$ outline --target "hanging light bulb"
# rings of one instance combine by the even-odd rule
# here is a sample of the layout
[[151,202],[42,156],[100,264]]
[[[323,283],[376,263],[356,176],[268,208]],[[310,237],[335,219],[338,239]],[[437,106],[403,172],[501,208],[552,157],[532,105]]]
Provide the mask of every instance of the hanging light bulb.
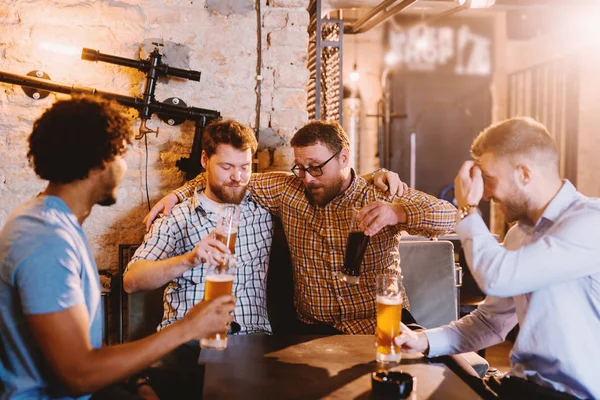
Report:
[[393,51],[389,51],[385,54],[384,59],[384,61],[386,65],[391,66],[395,65],[399,60],[399,56],[395,53]]
[[360,79],[360,74],[357,69],[357,65],[358,64],[354,63],[353,70],[349,75],[349,77],[350,81],[354,82],[358,82]]

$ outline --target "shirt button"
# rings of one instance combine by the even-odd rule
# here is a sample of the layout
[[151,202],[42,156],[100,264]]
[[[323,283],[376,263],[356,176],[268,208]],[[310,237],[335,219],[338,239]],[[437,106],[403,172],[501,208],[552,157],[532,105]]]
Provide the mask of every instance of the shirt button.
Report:
[[342,296],[337,296],[337,300],[340,301],[344,300],[343,299]]

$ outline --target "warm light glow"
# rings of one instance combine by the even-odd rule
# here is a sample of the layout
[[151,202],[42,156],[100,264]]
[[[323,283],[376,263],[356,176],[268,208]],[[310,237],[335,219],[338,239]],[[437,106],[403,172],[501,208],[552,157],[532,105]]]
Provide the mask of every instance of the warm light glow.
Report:
[[77,56],[81,54],[81,48],[77,48],[73,46],[70,46],[52,43],[47,42],[43,42],[39,44],[40,49],[71,56]]
[[[488,8],[494,5],[495,4],[495,0],[471,0],[470,8],[474,9],[475,8]],[[464,5],[466,2],[466,0],[458,0],[459,5]]]
[[399,58],[397,54],[391,51],[387,52],[384,57],[384,62],[389,66],[395,65],[399,60]]
[[422,52],[428,49],[430,45],[430,43],[428,39],[423,35],[421,35],[415,42],[415,47],[418,51]]
[[349,77],[350,81],[355,82],[359,81],[360,79],[360,74],[357,70],[353,70],[349,75]]

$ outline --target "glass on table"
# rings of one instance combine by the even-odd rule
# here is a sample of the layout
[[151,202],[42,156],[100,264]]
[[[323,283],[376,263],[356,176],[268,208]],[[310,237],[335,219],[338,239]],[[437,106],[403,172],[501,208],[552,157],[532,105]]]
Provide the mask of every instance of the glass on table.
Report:
[[[231,255],[212,252],[209,256],[205,271],[205,283],[204,300],[211,300],[220,296],[232,294],[232,290],[236,267],[236,256],[232,254]],[[227,330],[205,337],[200,340],[200,347],[206,349],[223,350],[227,348]]]
[[395,344],[394,338],[400,334],[401,330],[402,300],[402,279],[401,275],[393,273],[384,273],[376,276],[376,318],[377,322],[375,334],[376,357],[376,361],[381,362],[399,362],[401,359],[400,347]]
[[235,245],[237,237],[238,227],[240,221],[241,209],[240,205],[230,204],[221,204],[219,207],[216,230],[215,231],[215,237],[229,248],[231,254],[235,254]]
[[356,216],[360,209],[355,207],[348,209],[351,218],[350,227],[348,235],[344,260],[344,263],[340,271],[338,271],[337,276],[339,279],[350,284],[356,285],[360,282],[361,266],[365,253],[371,237],[365,235],[363,230],[359,226]]

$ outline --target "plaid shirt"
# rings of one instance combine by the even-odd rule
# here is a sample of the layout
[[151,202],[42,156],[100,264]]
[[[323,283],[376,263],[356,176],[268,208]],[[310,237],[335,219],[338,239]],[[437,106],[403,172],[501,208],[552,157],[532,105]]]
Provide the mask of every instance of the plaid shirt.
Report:
[[[235,249],[237,257],[237,266],[232,293],[237,297],[234,313],[235,320],[240,324],[242,334],[261,332],[272,333],[267,313],[266,294],[266,279],[272,239],[272,217],[270,213],[256,204],[251,194],[247,193],[241,204],[242,209]],[[192,196],[174,207],[170,216],[164,216],[153,223],[152,228],[146,235],[143,243],[137,250],[128,266],[133,262],[140,259],[153,260],[162,260],[186,253],[194,249],[197,243],[215,229],[217,214],[199,200],[198,193],[194,191]],[[196,304],[204,298],[204,275],[205,265],[201,264],[187,271],[181,276],[170,282],[164,292],[164,315],[159,330],[180,319]]]
[[[277,173],[254,174],[250,182],[249,189],[257,202],[282,219],[292,258],[294,283],[294,304],[300,320],[306,323],[326,323],[345,333],[356,334],[373,334],[376,326],[375,303],[375,275],[397,265],[399,261],[398,249],[401,231],[405,230],[412,234],[427,236],[436,236],[448,233],[454,229],[456,210],[450,203],[421,192],[409,189],[402,196],[394,198],[393,202],[402,205],[407,214],[407,223],[387,226],[371,239],[362,262],[360,283],[354,286],[338,280],[336,273],[343,264],[347,237],[352,216],[348,209],[355,207],[363,207],[377,200],[390,201],[385,193],[369,184],[352,170],[352,181],[348,189],[323,207],[313,206],[306,197],[303,183],[293,175]],[[203,176],[199,175],[190,184],[203,186],[205,181]],[[181,198],[191,193],[184,186],[175,192]],[[409,309],[408,300],[403,288],[404,307]]]

